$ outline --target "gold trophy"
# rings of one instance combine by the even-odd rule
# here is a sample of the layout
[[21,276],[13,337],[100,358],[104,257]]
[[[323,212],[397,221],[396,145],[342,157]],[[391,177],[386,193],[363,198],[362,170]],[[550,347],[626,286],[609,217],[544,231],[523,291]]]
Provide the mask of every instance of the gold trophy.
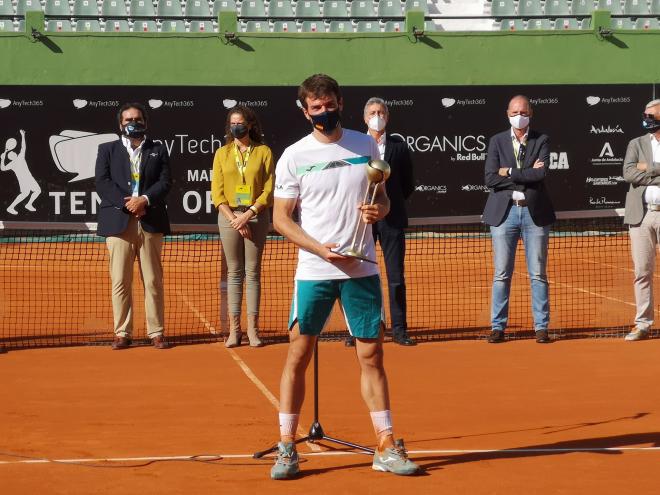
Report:
[[[389,164],[383,160],[370,160],[367,165],[366,171],[368,182],[367,188],[364,195],[363,204],[374,204],[376,195],[379,187],[389,178],[391,171]],[[367,224],[363,222],[360,214],[360,217],[356,226],[351,244],[348,249],[344,250],[340,254],[344,256],[358,259],[372,263],[377,263],[376,261],[366,257],[363,251],[364,240],[367,229]],[[370,197],[369,203],[366,202]],[[359,243],[357,241],[359,236]]]

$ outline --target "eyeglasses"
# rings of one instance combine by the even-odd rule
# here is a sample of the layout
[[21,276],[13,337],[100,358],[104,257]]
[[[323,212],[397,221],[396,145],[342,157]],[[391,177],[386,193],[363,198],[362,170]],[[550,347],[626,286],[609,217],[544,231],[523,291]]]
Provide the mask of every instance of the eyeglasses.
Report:
[[652,114],[643,113],[643,118],[648,119],[656,119],[656,116]]

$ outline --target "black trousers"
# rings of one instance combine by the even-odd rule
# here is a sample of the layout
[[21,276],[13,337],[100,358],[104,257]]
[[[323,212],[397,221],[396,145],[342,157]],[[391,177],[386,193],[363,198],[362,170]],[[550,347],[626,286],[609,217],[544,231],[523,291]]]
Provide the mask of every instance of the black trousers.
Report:
[[406,290],[404,272],[405,244],[405,236],[404,229],[389,226],[382,220],[372,226],[375,241],[380,243],[385,262],[389,294],[389,303],[391,319],[391,327],[393,338],[407,338],[406,297]]

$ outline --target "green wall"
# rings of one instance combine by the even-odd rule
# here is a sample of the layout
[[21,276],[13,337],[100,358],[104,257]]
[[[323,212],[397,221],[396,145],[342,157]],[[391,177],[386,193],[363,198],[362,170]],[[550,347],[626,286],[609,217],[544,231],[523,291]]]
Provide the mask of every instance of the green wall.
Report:
[[347,34],[240,34],[236,42],[230,43],[218,34],[96,34],[68,33],[50,34],[45,42],[35,42],[27,35],[16,33],[0,33],[0,85],[295,85],[312,73],[325,72],[334,76],[342,85],[452,85],[651,83],[660,82],[660,64],[652,63],[660,43],[660,32],[621,31],[603,40],[593,31],[555,32],[529,32],[447,32],[433,33],[419,41],[407,33]]

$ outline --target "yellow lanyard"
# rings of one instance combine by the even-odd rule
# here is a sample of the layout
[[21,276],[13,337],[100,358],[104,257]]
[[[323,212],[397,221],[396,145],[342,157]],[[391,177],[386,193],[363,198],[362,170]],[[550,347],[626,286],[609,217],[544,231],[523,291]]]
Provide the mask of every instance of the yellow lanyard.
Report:
[[253,148],[251,144],[244,153],[240,153],[238,146],[234,145],[234,153],[236,165],[242,180],[243,184],[245,184],[245,169],[246,169],[250,154]]

